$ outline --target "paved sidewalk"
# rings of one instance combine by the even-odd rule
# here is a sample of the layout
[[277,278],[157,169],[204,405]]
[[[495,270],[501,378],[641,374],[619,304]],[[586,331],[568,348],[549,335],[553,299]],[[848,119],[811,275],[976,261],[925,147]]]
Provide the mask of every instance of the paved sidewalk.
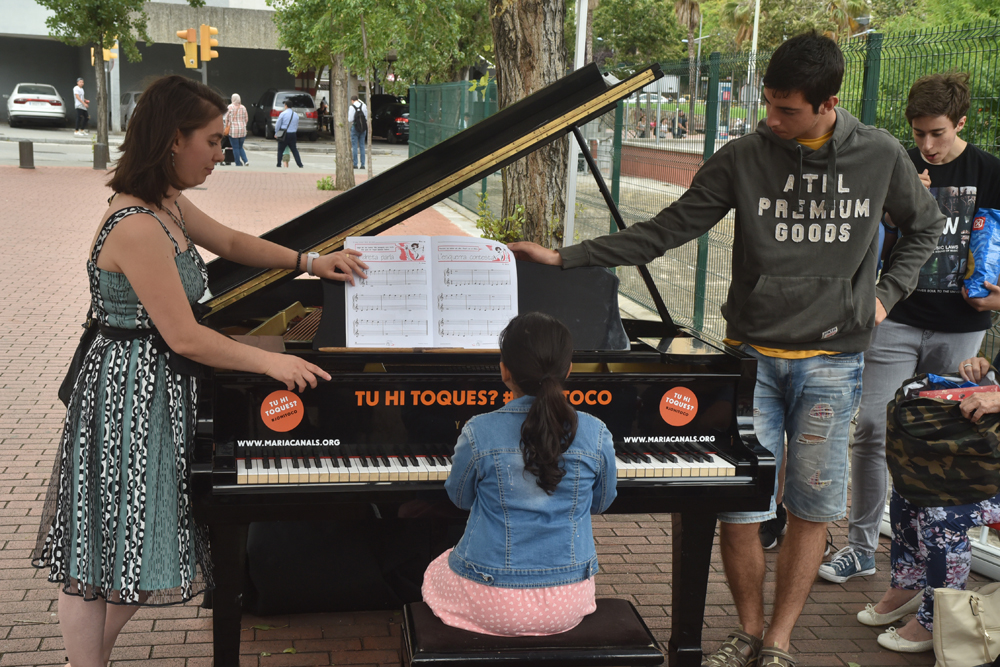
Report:
[[[0,166],[0,362],[0,666],[62,664],[66,660],[57,623],[56,588],[28,563],[65,411],[55,397],[88,305],[84,262],[106,200],[105,175],[86,168],[40,168],[32,171]],[[257,618],[245,617],[241,665],[399,665],[399,613],[389,611]],[[670,519],[669,515],[609,516],[594,521],[602,569],[597,581],[599,595],[627,598],[636,604],[659,640],[667,641],[670,621]],[[793,640],[800,665],[932,665],[932,654],[904,655],[880,650],[874,642],[879,630],[858,625],[853,615],[868,602],[877,600],[887,584],[888,558],[885,539],[877,555],[878,575],[840,585],[817,581]],[[222,171],[188,196],[206,212],[249,233],[261,234],[336,194],[315,190],[316,176],[290,170],[272,172]],[[211,612],[190,605],[140,610],[126,628],[113,655],[112,666],[207,667],[211,664]],[[716,549],[712,562],[705,625],[705,649],[714,649],[737,622]],[[460,234],[469,224],[437,207],[414,217],[395,231]],[[834,528],[835,538],[843,545],[846,529],[842,523]],[[768,570],[773,570],[776,554],[768,554]],[[773,573],[769,572],[769,590],[773,595]]]

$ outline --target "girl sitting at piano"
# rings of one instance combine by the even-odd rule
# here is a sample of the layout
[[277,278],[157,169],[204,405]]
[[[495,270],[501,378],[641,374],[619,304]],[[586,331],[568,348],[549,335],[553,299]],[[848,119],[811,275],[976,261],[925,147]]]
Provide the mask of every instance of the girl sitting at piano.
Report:
[[422,591],[425,602],[445,624],[478,633],[503,636],[537,636],[569,631],[596,609],[594,579],[598,566],[590,516],[605,511],[616,496],[616,465],[611,433],[599,419],[573,409],[563,393],[563,382],[570,372],[573,347],[569,331],[558,320],[539,312],[517,315],[500,334],[501,378],[515,397],[502,408],[467,421],[453,454],[453,469],[444,485],[453,503],[471,513],[459,545],[439,556],[426,570]]
[[70,397],[56,464],[46,500],[33,565],[47,570],[49,581],[59,584],[59,621],[71,667],[104,667],[119,633],[139,605],[181,603],[212,586],[206,531],[194,524],[190,497],[189,456],[195,431],[199,365],[266,374],[288,389],[301,391],[330,376],[320,368],[295,356],[270,352],[240,343],[198,323],[194,311],[207,291],[208,273],[196,245],[224,258],[250,266],[307,272],[327,278],[350,281],[366,267],[353,251],[305,257],[302,253],[224,226],[199,209],[183,192],[203,184],[222,159],[224,101],[208,87],[181,76],[168,76],[150,84],[134,111],[109,186],[114,193],[97,229],[87,263],[92,311],[99,329],[87,352]]

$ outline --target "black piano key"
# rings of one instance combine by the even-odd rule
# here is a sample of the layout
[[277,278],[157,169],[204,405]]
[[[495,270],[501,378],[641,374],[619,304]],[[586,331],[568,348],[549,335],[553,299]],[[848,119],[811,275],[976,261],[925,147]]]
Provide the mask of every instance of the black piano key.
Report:
[[381,467],[381,464],[379,460],[378,456],[370,456],[369,459],[372,463],[373,467],[377,468]]
[[293,469],[297,469],[300,467],[299,464],[299,460],[297,456],[298,455],[292,454],[290,458],[291,460],[291,464]]
[[282,469],[282,462],[280,454],[280,452],[275,452],[274,460],[276,469]]
[[365,468],[369,467],[368,462],[365,456],[361,455],[358,458],[358,463],[359,463],[361,467]]
[[244,458],[244,466],[245,470],[250,470],[252,465],[252,461],[250,456],[249,455]]
[[668,459],[663,454],[655,453],[653,455],[655,459],[661,463],[667,463]]
[[314,450],[313,457],[314,464],[317,469],[322,468],[321,454],[319,450]]
[[408,455],[408,457],[409,462],[410,460],[411,465],[415,467],[419,467],[419,465],[418,460],[416,456],[412,454]]
[[429,455],[424,457],[424,459],[427,464],[432,467],[436,467],[437,465],[436,461],[435,461],[433,456]]
[[624,463],[629,463],[630,461],[626,458],[626,454],[620,451],[615,453],[615,457],[619,460]]
[[345,468],[351,468],[352,466],[350,457],[344,453],[341,457]]
[[387,455],[383,455],[382,454],[381,459],[385,467],[391,467],[391,463],[389,458]]
[[401,467],[408,467],[409,465],[407,458],[405,455],[400,455],[396,457]]
[[447,466],[447,462],[444,457],[440,455],[435,455],[437,456],[433,457],[442,467]]
[[327,453],[330,457],[331,466],[335,468],[340,468],[339,456],[337,451],[328,451]]
[[309,470],[311,467],[309,456],[308,457],[304,451],[300,453],[300,458],[304,468]]
[[265,452],[261,452],[261,457],[264,469],[270,469],[270,463],[269,459],[268,452],[264,451]]

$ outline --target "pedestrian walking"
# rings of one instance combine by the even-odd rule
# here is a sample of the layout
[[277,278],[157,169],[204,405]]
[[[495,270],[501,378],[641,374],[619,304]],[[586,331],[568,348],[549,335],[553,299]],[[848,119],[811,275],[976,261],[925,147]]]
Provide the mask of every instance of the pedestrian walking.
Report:
[[[769,624],[764,611],[765,557],[758,533],[760,521],[776,518],[775,504],[765,511],[719,513],[721,555],[741,628],[733,630],[720,649],[702,663],[711,667],[743,667],[756,664],[792,667],[791,637],[823,557],[828,523],[846,516],[849,425],[860,401],[863,357],[875,326],[917,285],[919,269],[936,245],[946,221],[898,141],[884,131],[866,126],[836,104],[846,64],[835,41],[811,31],[788,40],[773,53],[762,82],[768,120],[753,133],[727,143],[699,169],[687,191],[676,202],[649,220],[632,225],[628,230],[556,250],[525,242],[509,244],[519,258],[567,267],[641,265],[704,234],[735,209],[734,256],[728,299],[723,311],[727,323],[726,342],[758,360],[753,415],[756,435],[780,467],[787,454],[784,499],[789,528],[777,562],[775,599]],[[884,208],[902,231],[891,262],[876,284],[875,268],[879,221]]]
[[275,137],[278,141],[278,157],[277,166],[281,168],[281,163],[282,155],[287,147],[294,157],[297,165],[302,169],[303,165],[297,147],[297,132],[299,120],[298,114],[292,109],[290,100],[286,99],[284,102],[285,109],[279,114],[275,124]]
[[267,374],[291,390],[302,391],[330,375],[302,358],[246,346],[199,324],[192,310],[207,290],[207,270],[195,244],[229,260],[278,269],[305,270],[325,278],[350,282],[366,268],[355,250],[309,256],[226,227],[199,210],[182,193],[203,183],[222,159],[224,100],[206,86],[177,75],[161,78],[148,87],[130,122],[109,185],[114,193],[97,231],[87,264],[93,315],[100,327],[86,355],[69,400],[55,470],[48,489],[33,565],[48,571],[48,580],[60,586],[58,616],[69,660],[73,667],[104,667],[121,630],[140,605],[183,603],[213,585],[205,530],[193,522],[188,464],[196,423],[199,365]]
[[[348,120],[350,131],[352,150],[352,160],[354,169],[364,169],[366,156],[366,138],[368,131],[368,110],[366,105],[360,101],[357,95],[352,95],[348,113]],[[359,155],[360,157],[360,168],[359,165]]]
[[246,109],[241,103],[241,96],[235,93],[231,97],[231,103],[227,109],[224,120],[225,124],[225,133],[229,138],[233,153],[234,162],[238,166],[249,164],[244,148],[244,144],[247,133],[248,114]]
[[74,133],[75,136],[86,136],[90,133],[87,129],[89,121],[89,100],[85,98],[84,81],[82,77],[77,79],[76,85],[73,89],[74,100],[76,115],[76,129]]

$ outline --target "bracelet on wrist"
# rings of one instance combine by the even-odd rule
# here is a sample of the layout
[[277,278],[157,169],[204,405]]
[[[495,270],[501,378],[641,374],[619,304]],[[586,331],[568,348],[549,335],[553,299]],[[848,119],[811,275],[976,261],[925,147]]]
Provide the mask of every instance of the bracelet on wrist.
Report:
[[298,250],[296,259],[295,268],[296,272],[301,270],[300,268],[302,256],[302,252]]

